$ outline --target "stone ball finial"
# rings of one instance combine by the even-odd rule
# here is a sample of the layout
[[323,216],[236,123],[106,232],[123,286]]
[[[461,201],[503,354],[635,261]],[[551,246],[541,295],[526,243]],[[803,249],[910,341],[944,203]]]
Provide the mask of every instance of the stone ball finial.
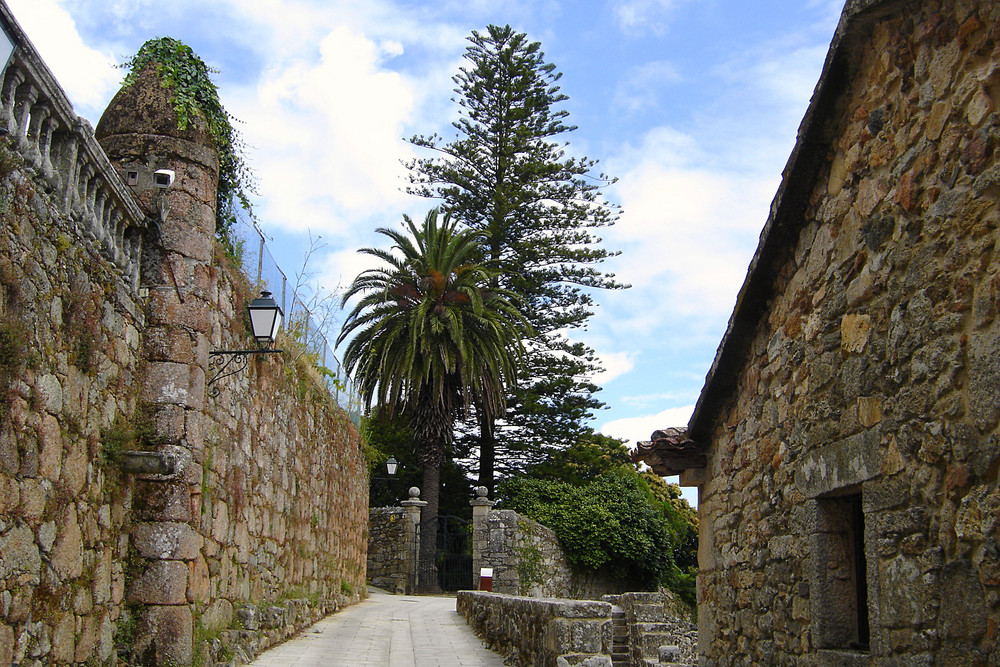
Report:
[[409,489],[408,493],[411,500],[415,500],[419,499],[420,492],[419,488],[414,486]]
[[475,488],[475,494],[477,498],[486,498],[489,492],[487,487],[483,486],[479,486]]

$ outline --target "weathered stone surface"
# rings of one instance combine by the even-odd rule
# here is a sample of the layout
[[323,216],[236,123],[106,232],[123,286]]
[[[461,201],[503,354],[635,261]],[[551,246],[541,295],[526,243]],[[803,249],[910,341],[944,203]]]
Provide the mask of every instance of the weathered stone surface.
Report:
[[132,530],[132,542],[141,557],[151,560],[193,560],[198,556],[203,540],[202,536],[193,530],[191,526],[185,523],[173,522],[147,522],[136,524]]
[[8,626],[4,624],[0,624],[0,664],[6,665],[10,665],[14,663],[14,658],[15,640],[13,630]]
[[156,605],[179,605],[187,602],[186,594],[188,581],[188,564],[182,561],[173,561],[159,560],[149,562],[145,564],[140,574],[130,581],[126,595],[126,600],[130,603],[136,603]]
[[149,664],[163,665],[174,664],[190,664],[193,656],[193,619],[190,608],[186,605],[177,606],[146,606],[140,618],[136,652]]
[[[1000,290],[995,249],[1000,246],[1000,140],[996,88],[1000,50],[1000,4],[985,2],[887,2],[848,2],[846,16],[859,15],[841,27],[827,73],[808,116],[767,227],[731,333],[720,350],[721,367],[702,397],[710,407],[692,420],[710,452],[704,475],[685,478],[700,484],[699,617],[701,664],[931,664],[989,664],[997,661],[996,628],[1000,627],[1000,561],[997,557],[998,426],[1000,422]],[[851,657],[860,641],[858,605],[867,600],[869,645],[862,657]],[[862,555],[867,586],[862,597],[857,587]]]
[[204,405],[204,373],[192,368],[188,365],[170,362],[152,362],[147,369],[147,376],[143,388],[142,399],[151,403],[178,405],[186,408],[199,409]]
[[[603,625],[611,619],[611,605],[606,603],[582,604],[578,601],[527,598],[475,591],[459,591],[457,608],[479,637],[516,664],[555,664],[559,656],[573,656],[574,665],[586,657],[610,657],[610,648],[603,645]],[[586,609],[603,614],[589,619],[576,615]]]
[[191,496],[189,486],[183,483],[142,480],[136,480],[135,506],[139,519],[150,521],[166,521],[187,522],[191,517]]
[[30,574],[37,577],[41,569],[41,559],[38,548],[35,544],[34,536],[30,528],[23,526],[15,526],[0,536],[0,580],[18,574]]
[[[0,182],[3,198],[12,200],[0,225],[0,307],[5,321],[21,323],[32,358],[9,383],[0,435],[0,664],[107,664],[115,661],[115,636],[130,614],[124,591],[149,609],[127,661],[131,664],[191,664],[192,609],[205,609],[218,631],[233,627],[232,602],[267,602],[287,597],[292,582],[309,598],[289,605],[286,621],[254,634],[237,632],[236,649],[249,656],[363,592],[367,487],[358,431],[307,368],[262,358],[225,386],[223,396],[206,402],[205,371],[209,349],[245,347],[245,277],[215,261],[215,194],[218,166],[211,139],[197,119],[185,131],[162,137],[134,124],[144,118],[165,131],[176,128],[176,118],[162,87],[138,95],[135,86],[112,106],[116,121],[103,124],[110,164],[32,48],[17,36],[17,57],[6,70],[4,113],[11,117],[10,101],[30,101],[33,128],[7,128],[24,139],[7,147],[26,161]],[[121,451],[134,448],[164,451],[178,462],[177,473],[167,479],[126,474],[117,465]],[[217,498],[225,500],[227,531],[205,546],[212,523],[210,507]],[[153,169],[175,169],[176,183],[165,193],[150,186]],[[162,199],[167,213],[156,236],[136,201],[158,219]],[[128,187],[119,176],[134,170],[140,183]],[[144,576],[135,574],[143,557],[152,561]],[[204,663],[222,662],[221,655],[208,652]]]
[[63,579],[72,579],[80,576],[83,571],[83,547],[82,536],[75,507],[71,506],[65,509],[59,528],[58,536],[52,549],[50,557],[50,564],[59,576]]

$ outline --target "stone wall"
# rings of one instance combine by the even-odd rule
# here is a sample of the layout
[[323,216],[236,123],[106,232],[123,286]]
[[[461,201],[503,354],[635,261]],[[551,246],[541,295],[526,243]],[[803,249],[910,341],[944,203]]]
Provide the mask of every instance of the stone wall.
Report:
[[[215,245],[214,205],[217,164],[206,131],[196,122],[180,133],[164,89],[152,79],[117,101],[99,145],[0,1],[0,21],[17,46],[0,88],[0,118],[8,130],[0,140],[0,664],[114,664],[121,649],[131,664],[186,664],[247,657],[364,593],[367,509],[365,466],[358,431],[326,391],[313,361],[293,339],[284,340],[285,353],[253,356],[244,371],[214,383],[209,350],[249,348],[243,308],[254,293]],[[174,169],[175,185],[162,191],[152,186],[153,170]]]
[[[853,18],[837,57],[849,62],[826,83],[843,91],[818,93],[816,128],[829,133],[829,143],[807,145],[823,159],[816,179],[806,183],[804,209],[775,272],[773,290],[736,372],[735,390],[711,419],[709,462],[700,491],[699,615],[701,664],[998,664],[1000,613],[1000,436],[1000,317],[1000,231],[1000,164],[996,158],[1000,137],[1000,5],[993,2],[856,2],[878,8]],[[777,209],[802,183],[782,184]]]
[[565,555],[554,531],[511,510],[492,510],[480,518],[474,518],[473,535],[473,550],[474,574],[477,578],[481,568],[493,568],[493,591],[513,595],[578,599],[598,599],[605,594],[620,593],[630,590],[629,583],[573,566]]
[[[80,242],[74,222],[56,209],[33,173],[20,166],[0,175],[0,564],[0,664],[80,663],[111,658],[123,607],[133,489],[123,474],[116,469],[119,426],[136,412],[137,398],[134,386],[141,369],[141,307],[122,284],[119,274],[91,243]],[[0,162],[16,161],[7,142],[1,142]]]
[[512,664],[551,667],[582,664],[589,659],[593,665],[610,665],[612,637],[612,605],[606,602],[528,598],[476,591],[459,591],[457,601],[457,611],[465,617],[474,632],[492,649],[509,659]]
[[138,401],[135,385],[143,370],[141,336],[145,321],[137,284],[141,250],[138,239],[147,223],[83,121],[78,118],[50,72],[30,47],[6,7],[0,2],[0,25],[18,46],[1,80],[0,121],[6,130],[0,141],[0,664],[40,665],[102,662],[113,658],[124,602],[133,489],[117,467],[120,425],[136,412]]

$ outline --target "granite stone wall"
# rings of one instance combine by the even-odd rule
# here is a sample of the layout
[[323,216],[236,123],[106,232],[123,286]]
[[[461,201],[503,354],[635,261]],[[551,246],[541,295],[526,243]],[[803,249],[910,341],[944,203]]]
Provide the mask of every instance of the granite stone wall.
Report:
[[135,295],[122,285],[121,276],[90,242],[81,241],[74,222],[56,208],[35,175],[23,166],[8,142],[1,141],[0,150],[0,220],[0,665],[66,664],[111,659],[123,608],[134,488],[116,466],[123,436],[139,404],[135,384],[142,371],[141,349],[142,311]]
[[[99,128],[100,144],[87,123],[76,117],[61,90],[0,1],[0,22],[17,46],[0,87],[0,117],[7,131],[0,140],[0,665],[109,664],[162,665],[210,664],[248,657],[364,593],[367,532],[367,485],[359,432],[325,389],[314,361],[292,337],[280,340],[285,353],[253,356],[245,370],[214,383],[209,351],[250,347],[243,307],[256,294],[216,244],[214,207],[217,164],[205,126],[196,121],[180,132],[166,90],[151,76],[115,102]],[[165,190],[152,186],[153,170],[173,169],[176,182]]]
[[884,4],[856,20],[851,62],[835,107],[817,111],[832,119],[832,141],[805,207],[800,233],[791,242],[728,402],[714,420],[709,461],[700,491],[699,618],[702,664],[998,664],[1000,613],[1000,431],[1000,261],[1000,162],[1000,4],[959,0]]

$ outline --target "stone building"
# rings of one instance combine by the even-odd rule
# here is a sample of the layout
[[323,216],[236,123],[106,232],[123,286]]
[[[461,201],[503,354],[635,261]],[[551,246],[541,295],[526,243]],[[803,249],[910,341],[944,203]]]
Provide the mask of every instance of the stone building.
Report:
[[662,474],[681,474],[682,484],[699,486],[699,648],[702,664],[1000,664],[1000,436],[1000,230],[1000,114],[1000,4],[989,0],[848,0],[730,322],[686,432],[662,433],[640,453]]

